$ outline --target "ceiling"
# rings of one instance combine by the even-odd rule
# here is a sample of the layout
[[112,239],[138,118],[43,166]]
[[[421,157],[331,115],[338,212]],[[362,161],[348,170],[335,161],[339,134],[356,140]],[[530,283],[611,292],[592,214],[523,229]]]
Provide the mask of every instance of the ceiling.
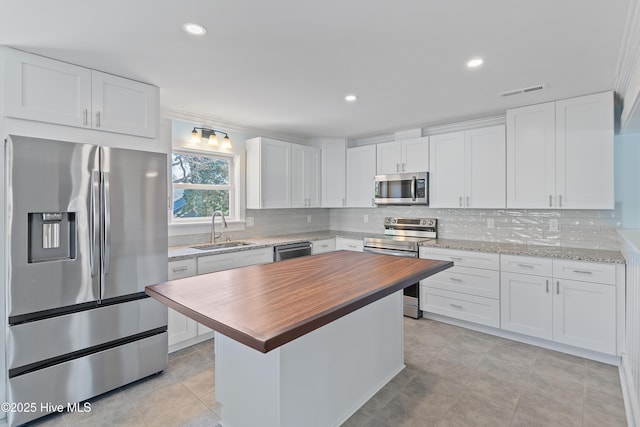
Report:
[[[161,108],[199,114],[219,121],[239,124],[298,137],[330,136],[359,137],[504,113],[507,108],[613,89],[617,64],[629,0],[447,0],[266,0],[111,0],[97,3],[85,0],[0,0],[0,43],[69,62],[158,85],[161,89]],[[504,98],[498,93],[542,83],[548,85],[544,91]],[[182,24],[194,21],[207,27],[207,34],[200,39],[182,32]],[[467,60],[481,56],[486,62],[476,70],[465,67]],[[360,98],[354,103],[346,103],[343,96],[352,92]]]

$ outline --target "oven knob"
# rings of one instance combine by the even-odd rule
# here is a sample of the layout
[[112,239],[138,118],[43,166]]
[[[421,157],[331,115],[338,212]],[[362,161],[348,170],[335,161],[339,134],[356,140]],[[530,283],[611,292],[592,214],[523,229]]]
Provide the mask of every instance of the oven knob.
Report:
[[392,224],[396,224],[397,222],[397,220],[396,219],[392,219]]
[[421,225],[426,225],[426,220],[422,219],[424,220],[421,220]]

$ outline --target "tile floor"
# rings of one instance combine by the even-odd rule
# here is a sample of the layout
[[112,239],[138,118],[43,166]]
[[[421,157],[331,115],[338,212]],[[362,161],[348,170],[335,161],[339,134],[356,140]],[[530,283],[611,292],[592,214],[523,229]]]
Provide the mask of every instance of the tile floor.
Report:
[[[456,426],[627,426],[617,367],[607,365],[428,320],[405,319],[405,353],[406,369],[382,389],[345,423],[343,427]],[[41,426],[216,426],[219,421],[219,408],[215,402],[212,341],[208,341],[170,355],[169,367],[164,373],[108,393],[92,400],[92,412],[83,414],[61,414],[46,417],[31,424]]]

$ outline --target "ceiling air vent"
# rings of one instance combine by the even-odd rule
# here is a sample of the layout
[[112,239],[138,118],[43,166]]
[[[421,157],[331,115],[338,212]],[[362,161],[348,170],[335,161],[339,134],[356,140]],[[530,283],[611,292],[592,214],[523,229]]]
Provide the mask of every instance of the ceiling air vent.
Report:
[[499,94],[504,97],[515,95],[518,94],[523,94],[536,91],[542,90],[545,88],[545,84],[541,84],[539,85],[532,86],[513,90],[502,92]]

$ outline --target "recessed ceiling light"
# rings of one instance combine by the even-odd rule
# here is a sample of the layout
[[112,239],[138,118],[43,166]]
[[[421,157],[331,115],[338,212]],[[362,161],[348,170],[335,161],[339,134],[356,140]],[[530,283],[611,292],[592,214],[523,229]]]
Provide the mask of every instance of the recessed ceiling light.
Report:
[[483,64],[483,59],[479,58],[476,58],[472,59],[467,62],[467,66],[470,68],[474,68],[478,67]]
[[355,102],[358,98],[357,96],[353,94],[348,94],[350,95],[346,95],[344,99],[348,102]]
[[182,28],[186,32],[193,35],[200,36],[204,35],[206,32],[206,28],[199,24],[193,23],[185,23]]

